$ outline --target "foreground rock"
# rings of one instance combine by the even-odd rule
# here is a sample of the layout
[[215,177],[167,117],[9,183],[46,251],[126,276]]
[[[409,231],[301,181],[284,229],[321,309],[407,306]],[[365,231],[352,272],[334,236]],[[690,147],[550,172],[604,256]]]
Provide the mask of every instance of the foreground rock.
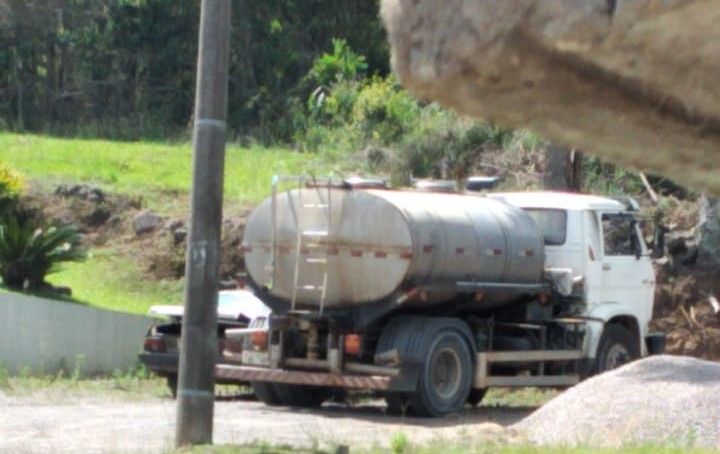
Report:
[[568,390],[522,421],[514,427],[534,443],[549,445],[580,445],[616,447],[637,444],[666,444],[720,448],[720,364],[687,357],[657,356],[634,362],[617,370],[594,377]]
[[382,9],[393,53],[393,64],[404,85],[417,95],[441,102],[462,112],[507,126],[527,127],[562,145],[577,147],[627,167],[655,170],[685,183],[720,192],[720,180],[714,176],[720,168],[720,85],[716,83],[720,68],[720,0],[586,0],[561,0],[445,1],[440,9],[436,0],[383,0]]

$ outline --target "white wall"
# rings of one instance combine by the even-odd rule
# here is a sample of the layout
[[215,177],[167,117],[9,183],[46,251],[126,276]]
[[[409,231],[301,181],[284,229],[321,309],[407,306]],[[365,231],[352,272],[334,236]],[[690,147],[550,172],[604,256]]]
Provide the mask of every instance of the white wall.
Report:
[[34,374],[55,374],[61,367],[69,372],[75,370],[80,356],[80,372],[84,375],[104,372],[109,373],[119,369],[126,370],[138,363],[137,356],[141,349],[144,336],[152,322],[151,318],[89,307],[79,304],[68,303],[9,293],[0,293],[0,361],[11,374],[26,368]]

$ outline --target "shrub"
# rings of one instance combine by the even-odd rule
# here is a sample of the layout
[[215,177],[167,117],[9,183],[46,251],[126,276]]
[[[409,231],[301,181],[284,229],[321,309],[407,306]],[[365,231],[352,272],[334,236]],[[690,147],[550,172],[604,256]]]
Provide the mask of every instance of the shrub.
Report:
[[328,86],[336,82],[344,80],[352,80],[364,73],[368,66],[365,57],[356,53],[351,49],[346,40],[342,39],[332,39],[333,51],[331,54],[326,53],[316,59],[309,73],[310,78],[322,86]]
[[386,79],[374,78],[360,90],[353,111],[353,123],[363,134],[365,140],[387,145],[398,141],[416,125],[420,114],[420,107],[417,101],[408,93],[401,88],[394,76]]
[[56,270],[61,262],[84,260],[85,254],[80,247],[80,235],[75,227],[51,227],[47,229],[37,228],[31,220],[20,220],[15,216],[6,216],[4,220],[0,221],[0,275],[6,287],[17,290],[40,290],[45,283],[45,277]]
[[4,163],[0,162],[0,215],[6,214],[14,205],[17,199],[17,198],[24,186],[24,178],[21,174]]

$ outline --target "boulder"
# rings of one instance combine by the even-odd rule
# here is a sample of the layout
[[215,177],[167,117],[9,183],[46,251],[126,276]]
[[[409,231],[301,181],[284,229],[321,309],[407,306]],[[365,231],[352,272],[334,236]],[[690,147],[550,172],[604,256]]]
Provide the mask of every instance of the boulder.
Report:
[[720,64],[720,0],[562,0],[444,1],[440,9],[436,0],[382,0],[382,12],[392,49],[393,67],[406,88],[422,98],[434,100],[469,115],[505,126],[530,128],[561,146],[576,147],[628,168],[649,170],[666,175],[681,183],[720,193],[720,180],[716,176],[720,168],[720,87],[717,82]]
[[132,223],[133,229],[136,235],[142,235],[153,231],[159,228],[162,224],[163,219],[151,210],[144,210],[134,216]]

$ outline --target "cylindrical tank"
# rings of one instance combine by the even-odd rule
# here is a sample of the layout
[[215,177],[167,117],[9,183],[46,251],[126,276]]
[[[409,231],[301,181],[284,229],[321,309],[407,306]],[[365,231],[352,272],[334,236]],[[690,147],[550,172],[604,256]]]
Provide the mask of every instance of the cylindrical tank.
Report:
[[349,307],[380,301],[404,289],[423,287],[440,289],[425,293],[422,303],[432,304],[451,299],[456,293],[454,284],[460,281],[531,284],[540,282],[544,264],[543,239],[534,221],[522,210],[500,201],[471,195],[382,190],[351,190],[320,188],[302,188],[278,194],[274,211],[271,197],[260,204],[249,217],[242,242],[249,276],[259,285],[267,286],[273,296],[290,301],[295,288],[297,307],[318,307],[325,286],[325,308]]

